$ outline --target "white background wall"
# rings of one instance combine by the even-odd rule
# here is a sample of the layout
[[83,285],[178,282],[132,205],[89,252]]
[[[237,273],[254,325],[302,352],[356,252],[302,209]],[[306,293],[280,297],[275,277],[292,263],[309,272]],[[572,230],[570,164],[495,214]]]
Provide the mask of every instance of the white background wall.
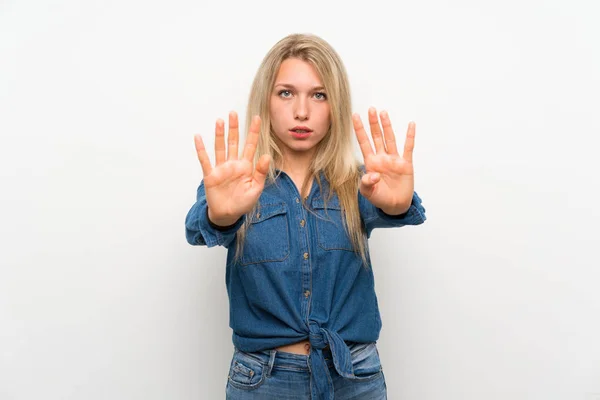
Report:
[[261,1],[228,3],[193,1],[0,1],[0,399],[107,399],[182,400],[223,398],[232,349],[224,275],[225,250],[188,246],[184,236],[184,220],[202,176],[193,145],[193,134],[201,133],[212,147],[214,121],[235,109],[243,119],[250,83],[263,56],[276,41],[292,32],[312,32],[328,40],[344,59],[352,84],[354,109],[365,118],[369,105],[388,110],[400,137],[411,119],[417,122],[416,187],[427,209],[428,221],[422,226],[374,232],[371,243],[378,296],[384,325],[379,344],[390,398],[412,400],[600,400],[600,196],[598,151],[600,128],[600,7],[596,1],[392,2]]

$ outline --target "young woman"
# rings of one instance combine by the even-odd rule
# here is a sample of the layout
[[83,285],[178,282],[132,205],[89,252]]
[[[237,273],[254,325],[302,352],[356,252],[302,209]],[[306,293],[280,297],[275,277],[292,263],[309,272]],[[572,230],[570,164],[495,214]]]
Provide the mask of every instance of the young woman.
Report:
[[[376,345],[381,325],[367,241],[374,228],[422,224],[425,220],[425,210],[414,188],[412,157],[416,125],[409,123],[403,150],[399,153],[389,116],[370,108],[368,115],[374,150],[359,116],[352,113],[348,78],[340,57],[328,43],[314,35],[293,34],[282,39],[267,53],[254,79],[247,109],[247,136],[242,155],[238,153],[238,119],[234,112],[230,113],[226,147],[223,120],[217,120],[215,138],[215,166],[211,164],[201,136],[195,135],[195,145],[204,176],[197,192],[197,201],[189,211],[185,221],[187,241],[192,245],[223,246],[228,249],[226,272],[234,350],[226,389],[227,399],[386,399],[386,385]],[[353,128],[365,161],[361,165],[353,156]]]

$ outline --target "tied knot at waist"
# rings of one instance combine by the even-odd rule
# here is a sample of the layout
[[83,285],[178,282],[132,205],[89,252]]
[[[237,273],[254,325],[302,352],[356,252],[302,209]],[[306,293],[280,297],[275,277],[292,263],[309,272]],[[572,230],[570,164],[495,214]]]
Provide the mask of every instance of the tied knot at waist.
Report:
[[312,377],[311,382],[311,390],[313,399],[334,400],[334,389],[328,366],[325,361],[323,354],[323,349],[329,347],[331,353],[334,366],[338,374],[345,378],[355,378],[353,369],[350,350],[347,345],[337,332],[325,328],[321,328],[316,324],[310,323],[309,341],[311,345],[310,360],[310,364]]
[[310,333],[309,337],[309,341],[312,348],[318,349],[321,350],[325,349],[329,347],[329,342],[326,334],[325,333],[325,329],[321,329],[323,332],[314,333]]

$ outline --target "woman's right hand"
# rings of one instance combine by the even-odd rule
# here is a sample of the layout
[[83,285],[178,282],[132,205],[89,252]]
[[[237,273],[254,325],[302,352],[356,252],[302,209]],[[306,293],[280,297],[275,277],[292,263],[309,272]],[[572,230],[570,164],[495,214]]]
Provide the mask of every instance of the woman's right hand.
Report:
[[213,169],[200,134],[194,136],[197,154],[202,168],[206,198],[208,205],[208,214],[210,221],[219,226],[228,226],[233,224],[243,215],[252,210],[259,198],[264,186],[266,177],[271,159],[269,155],[262,155],[253,171],[253,161],[259,137],[261,121],[259,116],[253,116],[243,152],[242,158],[238,160],[238,145],[239,135],[237,114],[232,111],[229,115],[228,145],[227,152],[225,147],[224,120],[218,119],[216,123],[215,134],[215,165]]

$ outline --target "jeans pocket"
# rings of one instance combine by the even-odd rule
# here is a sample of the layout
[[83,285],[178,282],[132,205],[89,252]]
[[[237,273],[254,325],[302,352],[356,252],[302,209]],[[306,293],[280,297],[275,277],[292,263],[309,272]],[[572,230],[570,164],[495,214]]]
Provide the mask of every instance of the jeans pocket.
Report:
[[382,367],[378,351],[375,342],[371,343],[365,344],[360,344],[351,349],[351,355],[354,374],[356,380],[369,380],[378,378],[382,376]]
[[265,379],[266,375],[265,370],[267,366],[263,364],[255,358],[247,354],[236,349],[233,356],[228,376],[228,381],[233,387],[244,390],[252,390],[261,386]]

